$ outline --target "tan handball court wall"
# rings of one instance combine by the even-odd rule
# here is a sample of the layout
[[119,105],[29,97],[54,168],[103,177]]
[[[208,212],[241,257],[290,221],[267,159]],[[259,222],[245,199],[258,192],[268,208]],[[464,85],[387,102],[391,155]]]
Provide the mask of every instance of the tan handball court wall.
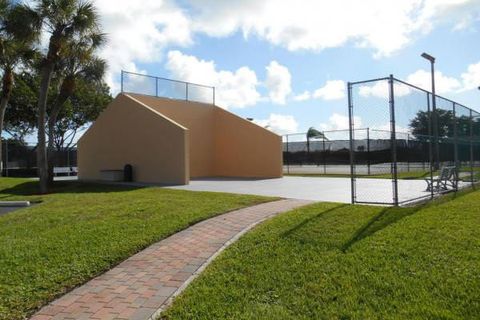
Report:
[[101,180],[101,170],[123,170],[124,164],[131,164],[134,169],[134,181],[173,184],[189,184],[189,147],[188,130],[182,126],[165,117],[156,111],[126,95],[120,94],[102,113],[92,126],[87,131],[78,142],[78,161],[79,179],[86,180]]
[[215,169],[213,165],[215,152],[214,141],[214,106],[207,104],[147,96],[130,94],[134,98],[149,106],[160,113],[180,124],[189,130],[190,148],[190,177],[202,177],[215,176]]
[[100,170],[111,169],[121,169],[127,162],[134,166],[134,181],[179,184],[188,184],[190,178],[207,177],[247,177],[274,178],[282,176],[282,142],[281,137],[251,122],[237,116],[221,108],[208,104],[131,94],[120,94],[107,108],[79,141],[78,152],[79,179],[100,179]]
[[283,173],[283,165],[282,138],[268,130],[216,106],[215,111],[215,160],[214,167],[215,175],[219,176],[234,177],[256,177],[271,178],[282,177]]
[[282,176],[282,138],[276,134],[219,107],[208,104],[167,99],[141,95],[131,95],[135,98],[190,130],[190,178],[213,176],[228,177],[252,177],[273,178]]

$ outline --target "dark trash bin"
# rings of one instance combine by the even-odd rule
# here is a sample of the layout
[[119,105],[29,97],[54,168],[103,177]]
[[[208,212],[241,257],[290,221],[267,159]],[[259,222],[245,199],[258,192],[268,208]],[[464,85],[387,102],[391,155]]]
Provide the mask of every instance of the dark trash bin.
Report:
[[133,180],[133,169],[132,165],[128,164],[127,163],[124,167],[124,181],[127,182],[132,182]]

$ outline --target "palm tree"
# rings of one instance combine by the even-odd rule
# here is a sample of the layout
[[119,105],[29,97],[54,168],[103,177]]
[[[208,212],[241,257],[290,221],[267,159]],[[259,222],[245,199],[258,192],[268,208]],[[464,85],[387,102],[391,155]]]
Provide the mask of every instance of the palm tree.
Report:
[[1,134],[3,130],[5,114],[14,84],[14,70],[21,64],[27,62],[33,57],[34,53],[32,45],[38,35],[38,21],[35,20],[35,14],[26,7],[7,0],[0,0],[0,67],[2,71],[2,82],[0,102],[0,177],[2,174],[2,152],[1,143],[2,141]]
[[95,56],[95,52],[105,41],[104,34],[93,32],[69,42],[65,46],[65,55],[58,65],[59,73],[62,79],[59,91],[51,108],[48,115],[48,146],[47,150],[48,158],[48,167],[49,183],[53,183],[53,175],[55,140],[55,128],[58,117],[68,99],[73,95],[76,87],[76,82],[79,78],[87,82],[100,82],[104,75],[106,68],[106,62]]
[[48,168],[46,139],[47,98],[51,80],[56,67],[61,60],[67,53],[66,47],[68,43],[77,37],[82,38],[84,35],[99,31],[99,17],[92,3],[78,0],[36,0],[36,10],[41,18],[45,31],[50,35],[47,53],[42,62],[40,73],[41,80],[40,84],[38,104],[38,132],[37,163],[40,181],[40,193],[46,193],[48,189]]
[[306,136],[307,142],[307,153],[310,153],[310,139],[319,139],[328,140],[324,134],[324,133],[321,132],[317,130],[313,127],[310,127],[307,132]]

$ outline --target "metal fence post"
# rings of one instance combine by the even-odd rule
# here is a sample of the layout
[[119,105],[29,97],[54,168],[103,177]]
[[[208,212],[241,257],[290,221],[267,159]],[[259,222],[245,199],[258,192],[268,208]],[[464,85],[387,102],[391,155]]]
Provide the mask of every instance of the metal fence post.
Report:
[[324,174],[326,174],[326,159],[325,142],[325,133],[323,130],[322,135],[323,133],[322,145],[323,151],[322,149],[323,160]]
[[350,163],[351,188],[351,202],[353,205],[356,201],[356,192],[355,188],[356,184],[355,178],[355,174],[354,147],[354,125],[353,121],[354,121],[353,113],[352,90],[352,86],[350,82],[348,82],[348,98],[349,120],[349,131]]
[[66,148],[67,164],[68,169],[69,167],[68,176],[72,175],[71,174],[71,166],[72,168],[70,161],[70,148]]
[[158,77],[155,77],[155,83],[156,81],[155,90],[155,94],[157,98],[158,96],[158,89],[159,91],[158,83],[158,79],[159,81]]
[[455,169],[457,172],[457,181],[455,190],[458,191],[458,175],[460,171],[460,165],[458,155],[458,135],[457,118],[456,105],[457,104],[453,103],[453,119],[454,139],[454,163]]
[[8,152],[9,154],[8,147],[8,140],[5,140],[5,176],[7,177],[9,176],[8,159],[9,161]]
[[125,71],[121,70],[121,93],[125,92],[124,91],[124,72]]
[[470,128],[470,140],[470,163],[471,179],[471,183],[473,189],[475,187],[474,180],[474,164],[473,145],[473,114],[472,109],[469,110]]
[[433,175],[434,165],[432,139],[432,113],[430,105],[430,93],[427,92],[427,101],[428,121],[427,120],[428,124],[429,156],[429,160],[430,178],[430,196],[432,200],[434,196],[433,183]]
[[396,124],[395,119],[394,86],[394,80],[393,75],[390,75],[388,82],[389,82],[389,96],[390,114],[391,136],[392,160],[392,165],[391,167],[393,183],[393,204],[397,207],[399,202],[398,195],[398,184],[397,163],[397,159],[396,136]]
[[410,136],[407,132],[407,160],[406,159],[407,165],[407,172],[410,172]]
[[189,83],[186,83],[186,87],[185,85],[186,89],[185,94],[185,100],[188,101],[188,96],[189,92],[188,91]]
[[216,103],[215,98],[216,100],[216,92],[214,91],[216,91],[215,87],[212,87],[213,91],[212,89],[213,95],[213,105],[217,105],[214,103]]
[[286,154],[287,170],[287,174],[290,174],[289,165],[289,138],[288,140],[289,135],[287,133],[286,138]]
[[367,132],[367,174],[370,175],[371,173],[371,165],[370,148],[370,128],[368,127],[366,128]]

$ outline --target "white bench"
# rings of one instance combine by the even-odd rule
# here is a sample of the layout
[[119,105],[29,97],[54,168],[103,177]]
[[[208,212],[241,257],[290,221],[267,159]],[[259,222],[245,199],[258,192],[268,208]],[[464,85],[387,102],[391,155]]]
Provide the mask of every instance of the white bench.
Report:
[[78,173],[78,168],[76,167],[54,167],[53,172],[56,177],[59,174],[65,174],[69,176],[72,175],[77,175]]

